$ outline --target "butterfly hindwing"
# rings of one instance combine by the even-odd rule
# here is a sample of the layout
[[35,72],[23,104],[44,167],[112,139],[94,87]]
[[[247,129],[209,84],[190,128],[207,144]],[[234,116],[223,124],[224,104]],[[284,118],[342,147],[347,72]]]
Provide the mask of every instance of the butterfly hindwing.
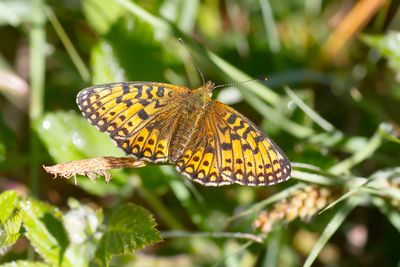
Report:
[[[204,129],[200,129],[197,133],[193,135],[190,145],[177,162],[178,170],[196,181],[206,185],[223,185],[233,183],[238,183],[244,185],[271,185],[285,180],[289,178],[291,169],[290,163],[288,159],[278,146],[247,118],[225,104],[213,100],[209,111],[205,117]],[[194,140],[202,140],[197,142]]]
[[108,133],[113,140],[128,154],[134,155],[136,158],[147,160],[151,162],[159,162],[166,161],[168,156],[168,150],[172,135],[173,129],[171,129],[176,123],[177,118],[176,113],[179,113],[180,101],[190,90],[186,88],[160,83],[132,82],[122,82],[94,86],[85,89],[80,92],[77,97],[77,103],[83,114],[90,122],[104,132]]
[[191,140],[182,155],[178,159],[175,164],[180,172],[196,182],[200,183],[204,185],[219,186],[233,183],[231,179],[221,175],[220,168],[219,170],[218,155],[219,151],[217,137],[213,134],[211,122],[205,118],[203,126],[192,136]]

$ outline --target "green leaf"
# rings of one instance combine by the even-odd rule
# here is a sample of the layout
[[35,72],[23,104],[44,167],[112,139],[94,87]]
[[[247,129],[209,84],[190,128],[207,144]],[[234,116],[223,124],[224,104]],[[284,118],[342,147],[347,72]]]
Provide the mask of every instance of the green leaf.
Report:
[[114,53],[113,47],[107,41],[103,40],[96,46],[92,49],[91,60],[91,64],[93,72],[93,77],[92,81],[94,84],[98,84],[102,83],[122,81],[126,80],[125,75],[125,71],[121,67]]
[[97,232],[103,218],[101,210],[96,211],[88,206],[80,204],[76,199],[69,199],[68,203],[71,209],[63,215],[63,223],[69,238],[70,242],[65,254],[71,259],[75,266],[89,266],[89,264],[93,259],[96,249],[96,245],[95,245],[100,237]]
[[83,11],[88,21],[91,25],[98,33],[103,34],[107,32],[110,28],[117,20],[120,17],[125,13],[125,9],[120,6],[115,4],[114,1],[89,0],[88,0],[83,0]]
[[17,192],[12,190],[8,191],[6,191],[0,194],[0,223],[6,221],[12,214],[16,207],[17,196]]
[[16,191],[9,190],[11,191],[6,191],[0,194],[0,241],[0,254],[4,254],[7,249],[17,241],[20,236],[20,229],[22,221],[22,216],[20,211],[17,207],[17,201],[18,199]]
[[26,261],[22,261],[23,260],[19,261],[15,261],[7,263],[0,265],[0,267],[49,267],[50,265],[40,262]]
[[[54,113],[47,113],[43,118],[36,126],[36,129],[40,138],[46,147],[49,153],[56,162],[66,162],[86,158],[101,156],[114,156],[119,157],[125,155],[111,140],[106,134],[102,133],[94,127],[84,118],[80,115],[74,112],[56,112]],[[79,180],[79,185],[89,192],[94,194],[101,195],[123,192],[121,187],[123,187],[127,178],[125,177],[113,175],[112,182],[104,186],[104,183],[94,183],[86,178]],[[118,173],[117,169],[114,173]]]
[[362,40],[379,51],[381,54],[389,60],[389,65],[396,70],[400,70],[400,32],[390,32],[385,35],[366,35],[362,36]]
[[156,224],[152,215],[145,209],[139,206],[132,204],[126,204],[116,209],[112,215],[108,227],[101,240],[98,248],[96,252],[96,258],[103,263],[107,265],[113,255],[118,254],[123,254],[132,253],[136,250],[155,243],[161,241],[160,233],[155,228]]
[[31,244],[35,249],[44,259],[47,262],[53,266],[69,267],[75,266],[74,261],[69,258],[66,252],[69,242],[67,234],[61,221],[62,215],[55,207],[35,200],[29,200],[21,205],[24,216],[24,221],[23,221],[26,232],[25,234],[31,242]]
[[115,146],[107,135],[101,132],[94,127],[84,118],[80,115],[74,112],[63,112],[59,112],[51,113],[47,113],[41,121],[36,126],[36,128],[40,138],[48,149],[49,152],[56,162],[65,162],[84,158],[100,156],[122,156],[125,154]]
[[22,222],[22,216],[20,210],[16,210],[13,215],[9,218],[4,223],[0,223],[0,254],[4,254],[5,251],[17,241],[20,236],[20,230]]

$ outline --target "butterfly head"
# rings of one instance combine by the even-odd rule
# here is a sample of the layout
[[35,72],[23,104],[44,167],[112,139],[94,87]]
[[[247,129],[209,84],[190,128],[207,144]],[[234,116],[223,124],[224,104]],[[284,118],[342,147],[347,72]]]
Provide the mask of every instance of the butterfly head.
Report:
[[207,103],[209,103],[211,99],[213,89],[215,84],[211,81],[208,81],[206,84],[192,91],[193,96],[195,100],[196,105],[203,106]]
[[213,88],[214,90],[215,84],[215,83],[211,81],[207,81],[207,83],[202,87],[205,92],[205,94],[208,94],[211,98],[212,92]]

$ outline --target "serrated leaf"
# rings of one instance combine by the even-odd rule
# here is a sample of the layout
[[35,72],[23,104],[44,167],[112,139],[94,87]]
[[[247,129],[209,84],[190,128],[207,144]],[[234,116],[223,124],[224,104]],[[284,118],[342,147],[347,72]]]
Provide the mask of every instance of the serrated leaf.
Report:
[[20,210],[16,210],[11,217],[8,218],[4,223],[0,223],[0,255],[5,253],[8,249],[11,246],[17,241],[20,236],[20,231],[22,220],[22,216]]
[[15,261],[7,263],[0,265],[0,267],[49,267],[50,265],[40,262],[26,261],[22,261],[23,260],[19,261]]
[[16,207],[17,193],[16,191],[10,190],[11,191],[6,191],[0,194],[0,223],[6,221],[12,214]]
[[155,243],[162,240],[159,233],[155,228],[156,224],[152,214],[142,207],[132,204],[125,204],[115,210],[110,219],[108,227],[101,240],[98,248],[96,252],[96,258],[101,262],[107,265],[112,256],[116,254],[125,254],[132,253],[136,250]]
[[20,210],[16,207],[18,207],[17,202],[18,197],[16,191],[9,191],[3,192],[0,196],[0,254],[4,254],[8,249],[12,245],[17,241],[20,236],[20,229],[22,220],[22,216]]
[[21,205],[24,216],[24,220],[23,222],[26,233],[25,234],[31,242],[31,244],[35,249],[44,259],[47,262],[53,266],[69,267],[75,266],[71,260],[66,255],[66,250],[69,244],[68,236],[61,222],[62,214],[57,209],[50,205],[34,200],[29,200]]

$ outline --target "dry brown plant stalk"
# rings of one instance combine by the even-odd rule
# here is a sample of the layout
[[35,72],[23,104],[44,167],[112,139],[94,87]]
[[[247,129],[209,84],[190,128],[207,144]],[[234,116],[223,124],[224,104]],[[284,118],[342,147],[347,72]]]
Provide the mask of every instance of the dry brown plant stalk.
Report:
[[137,160],[133,158],[125,157],[96,157],[98,158],[93,158],[74,161],[63,163],[58,164],[53,166],[42,166],[48,173],[54,174],[55,178],[58,176],[68,179],[73,176],[76,184],[76,175],[81,175],[85,176],[94,181],[100,176],[104,176],[107,183],[111,180],[111,176],[108,170],[122,168],[137,168],[145,166],[147,164],[141,160]]
[[360,31],[364,27],[386,2],[386,0],[359,0],[361,1],[356,1],[354,7],[350,11],[341,21],[341,22],[331,35],[329,37],[323,46],[322,51],[322,58],[327,62],[335,58],[340,51],[356,36],[356,33]]
[[336,193],[329,188],[313,185],[297,191],[291,196],[276,203],[274,205],[269,211],[262,211],[252,225],[257,229],[264,233],[267,233],[271,231],[273,226],[280,221],[290,222],[297,218],[304,219],[302,220],[309,219],[319,211],[332,202]]

